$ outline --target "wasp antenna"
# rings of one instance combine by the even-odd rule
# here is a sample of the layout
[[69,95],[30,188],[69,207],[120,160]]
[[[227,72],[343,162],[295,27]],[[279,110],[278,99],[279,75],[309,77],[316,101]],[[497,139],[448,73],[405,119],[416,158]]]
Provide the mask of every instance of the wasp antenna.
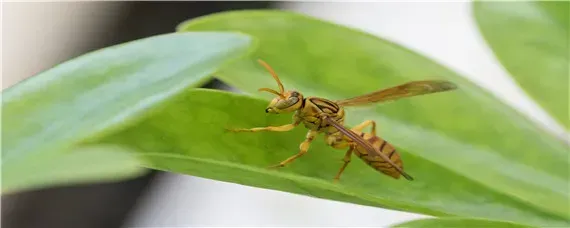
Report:
[[272,89],[268,88],[261,88],[257,90],[260,91],[264,91],[269,92],[278,96],[284,99],[285,98],[284,95]]
[[280,94],[283,94],[285,91],[283,86],[278,76],[270,66],[270,65],[263,61],[264,60],[258,59],[258,62],[271,74],[278,84],[280,90]]

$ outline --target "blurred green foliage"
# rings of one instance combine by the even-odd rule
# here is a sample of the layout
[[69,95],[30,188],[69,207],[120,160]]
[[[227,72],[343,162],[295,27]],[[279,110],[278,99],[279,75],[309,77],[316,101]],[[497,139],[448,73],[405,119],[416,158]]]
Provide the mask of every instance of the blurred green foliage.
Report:
[[428,219],[421,219],[403,223],[393,226],[396,228],[435,228],[433,227],[442,228],[526,228],[530,227],[506,222],[498,222],[494,221],[477,219],[457,218],[432,218]]
[[[445,219],[421,220],[409,223],[410,227],[491,225],[499,227],[512,227],[514,223],[535,226],[570,226],[567,145],[485,91],[451,71],[399,45],[365,33],[293,13],[280,11],[237,11],[211,15],[183,23],[178,28],[179,33],[155,37],[105,49],[70,61],[20,84],[3,93],[4,127],[3,172],[14,184],[2,189],[34,187],[70,180],[80,181],[84,177],[104,179],[139,172],[137,164],[145,167],[323,198],[438,216],[452,216],[478,219]],[[320,96],[333,99],[350,97],[414,80],[439,79],[449,80],[460,86],[457,91],[411,98],[392,103],[347,110],[347,124],[351,126],[369,118],[379,123],[378,134],[399,148],[407,172],[415,177],[415,181],[395,180],[378,173],[355,158],[344,173],[340,184],[333,184],[332,179],[342,164],[343,153],[326,146],[321,138],[315,141],[306,155],[285,168],[274,171],[266,168],[296,153],[306,131],[302,126],[290,132],[230,133],[224,130],[229,127],[247,128],[291,123],[291,115],[268,115],[263,112],[271,96],[255,91],[261,87],[277,87],[272,77],[254,62],[260,57],[275,68],[287,89],[296,89],[308,96]],[[241,95],[225,92],[190,88],[200,86],[219,68],[215,76],[246,93]],[[126,161],[90,166],[85,166],[101,148],[109,148],[101,156]],[[81,172],[65,173],[78,167],[109,171],[86,175]],[[38,178],[20,179],[45,170],[56,170],[55,175]],[[243,33],[255,38],[255,42],[247,36],[220,31]],[[58,156],[74,156],[69,159],[53,159]]]
[[137,156],[128,152],[128,148],[105,145],[95,145],[87,147],[76,146],[81,142],[93,138],[97,138],[133,124],[145,115],[176,94],[189,88],[202,85],[219,66],[248,52],[252,41],[249,37],[237,34],[217,33],[188,33],[163,35],[114,46],[90,53],[59,65],[54,68],[22,82],[4,91],[2,97],[2,193],[59,184],[69,184],[88,181],[108,181],[140,174],[143,170]]
[[556,119],[568,129],[570,128],[569,100],[570,72],[570,1],[546,1],[542,2],[536,1],[503,2],[483,1],[477,1],[474,5],[474,15],[483,36],[495,53],[497,58],[510,73],[518,84]]

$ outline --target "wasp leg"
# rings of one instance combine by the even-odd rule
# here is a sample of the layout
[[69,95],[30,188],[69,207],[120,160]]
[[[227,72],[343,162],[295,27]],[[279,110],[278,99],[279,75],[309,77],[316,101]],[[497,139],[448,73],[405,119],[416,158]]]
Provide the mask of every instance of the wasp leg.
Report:
[[235,129],[228,129],[228,131],[235,132],[252,132],[267,131],[282,132],[289,131],[295,128],[298,124],[296,123],[291,123],[293,124],[289,124],[280,126],[274,126],[260,127],[248,129],[241,128]]
[[366,127],[370,125],[372,125],[370,133],[375,136],[376,136],[376,125],[375,121],[371,120],[367,120],[352,128],[351,130],[355,131],[359,131],[360,132]]
[[309,148],[311,143],[314,139],[317,134],[317,131],[309,131],[306,136],[306,138],[300,145],[300,151],[296,154],[279,163],[279,164],[268,167],[269,168],[278,168],[283,167],[288,164],[292,162],[296,159],[302,156],[307,152]]
[[354,149],[354,146],[350,146],[350,148],[346,153],[343,159],[344,163],[337,174],[334,179],[335,182],[338,182],[340,179],[341,174],[342,174],[349,163],[350,163],[353,149]]

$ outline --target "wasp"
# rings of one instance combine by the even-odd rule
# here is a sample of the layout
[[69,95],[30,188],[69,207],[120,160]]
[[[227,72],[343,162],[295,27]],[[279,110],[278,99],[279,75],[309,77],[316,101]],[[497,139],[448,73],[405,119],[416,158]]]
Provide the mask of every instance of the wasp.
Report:
[[[299,92],[294,90],[286,91],[277,74],[266,62],[259,60],[257,61],[270,73],[277,83],[279,91],[268,88],[262,88],[258,89],[276,95],[265,110],[266,113],[277,114],[290,113],[294,112],[293,123],[280,126],[259,127],[248,129],[228,129],[233,132],[256,132],[265,131],[282,132],[289,131],[302,124],[309,130],[304,141],[300,144],[298,153],[269,168],[278,168],[283,167],[307,153],[311,143],[317,135],[324,134],[325,140],[328,145],[336,149],[344,149],[348,148],[342,160],[344,162],[334,178],[335,182],[339,181],[342,173],[350,162],[353,154],[357,156],[372,168],[388,176],[398,179],[403,176],[410,181],[414,179],[405,172],[401,158],[395,147],[376,134],[376,122],[372,120],[367,120],[349,129],[344,126],[345,114],[344,107],[357,106],[395,100],[402,98],[453,90],[458,87],[449,81],[439,80],[413,81],[393,87],[376,91],[363,95],[343,100],[333,101],[318,97],[305,97]],[[369,132],[362,131],[369,126],[371,128]]]

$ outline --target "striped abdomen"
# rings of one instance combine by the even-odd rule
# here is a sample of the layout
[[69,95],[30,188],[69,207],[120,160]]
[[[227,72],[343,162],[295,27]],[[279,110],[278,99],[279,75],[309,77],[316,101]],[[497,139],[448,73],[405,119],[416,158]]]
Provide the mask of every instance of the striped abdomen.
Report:
[[[379,171],[387,175],[397,179],[402,175],[393,167],[387,162],[382,159],[379,155],[369,154],[365,149],[358,145],[354,153],[370,166]],[[403,164],[399,154],[394,147],[386,141],[378,137],[371,134],[365,133],[361,133],[361,136],[366,140],[376,149],[388,157],[392,162],[398,166],[403,170]]]

